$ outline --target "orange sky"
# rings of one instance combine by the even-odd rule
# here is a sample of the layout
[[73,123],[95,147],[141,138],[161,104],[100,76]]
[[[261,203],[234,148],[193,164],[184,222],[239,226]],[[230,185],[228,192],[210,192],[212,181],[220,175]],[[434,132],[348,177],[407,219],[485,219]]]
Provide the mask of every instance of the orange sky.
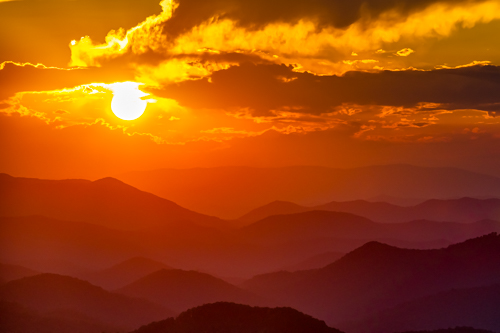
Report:
[[[500,176],[500,46],[500,0],[355,0],[266,1],[220,0],[136,1],[124,0],[21,0],[0,2],[0,171],[19,176],[51,178],[81,177],[94,179],[133,170],[238,165],[261,166],[313,165],[350,167],[378,164],[405,163],[426,166],[452,166]],[[134,120],[121,120],[112,112],[111,102],[120,93],[129,97],[135,93],[148,103],[143,115]]]

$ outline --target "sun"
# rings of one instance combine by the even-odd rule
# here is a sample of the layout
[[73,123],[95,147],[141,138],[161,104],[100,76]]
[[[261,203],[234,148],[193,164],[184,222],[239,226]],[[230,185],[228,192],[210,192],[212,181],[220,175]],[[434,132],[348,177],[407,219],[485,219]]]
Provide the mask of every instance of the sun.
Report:
[[134,82],[121,82],[110,85],[110,88],[114,94],[111,102],[111,109],[118,118],[125,120],[133,120],[139,118],[144,112],[147,106],[148,101],[141,98],[148,95],[147,94],[139,90],[140,83]]

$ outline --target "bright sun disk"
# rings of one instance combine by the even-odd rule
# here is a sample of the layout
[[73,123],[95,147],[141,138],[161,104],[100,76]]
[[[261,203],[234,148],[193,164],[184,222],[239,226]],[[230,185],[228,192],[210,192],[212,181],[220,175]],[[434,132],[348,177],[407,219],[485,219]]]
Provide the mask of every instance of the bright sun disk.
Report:
[[109,85],[113,93],[113,98],[111,102],[111,108],[114,114],[121,119],[126,120],[133,120],[139,118],[144,112],[149,101],[143,99],[147,94],[139,90],[140,83],[134,82],[122,82],[120,83],[116,83]]

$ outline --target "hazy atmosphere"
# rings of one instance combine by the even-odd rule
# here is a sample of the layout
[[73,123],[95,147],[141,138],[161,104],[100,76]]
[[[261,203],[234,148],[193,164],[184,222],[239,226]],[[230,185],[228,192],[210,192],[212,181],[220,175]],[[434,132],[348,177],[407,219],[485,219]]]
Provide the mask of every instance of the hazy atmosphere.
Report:
[[0,0],[0,318],[0,331],[22,333],[160,333],[286,333],[408,333],[500,333],[500,42],[500,0],[253,0]]

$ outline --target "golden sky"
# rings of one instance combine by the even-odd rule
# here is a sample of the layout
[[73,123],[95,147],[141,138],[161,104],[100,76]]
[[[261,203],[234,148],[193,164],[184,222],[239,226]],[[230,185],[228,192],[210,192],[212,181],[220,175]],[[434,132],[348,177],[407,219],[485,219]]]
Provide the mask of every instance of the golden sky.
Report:
[[[500,176],[500,22],[500,0],[310,0],[306,1],[186,0],[73,0],[19,0],[0,2],[0,171],[15,175],[54,178],[74,177],[97,178],[128,171],[173,167],[318,165],[344,168],[377,164],[406,163],[425,166],[452,166]],[[133,120],[122,120],[115,115],[117,109],[128,107],[143,115]]]

